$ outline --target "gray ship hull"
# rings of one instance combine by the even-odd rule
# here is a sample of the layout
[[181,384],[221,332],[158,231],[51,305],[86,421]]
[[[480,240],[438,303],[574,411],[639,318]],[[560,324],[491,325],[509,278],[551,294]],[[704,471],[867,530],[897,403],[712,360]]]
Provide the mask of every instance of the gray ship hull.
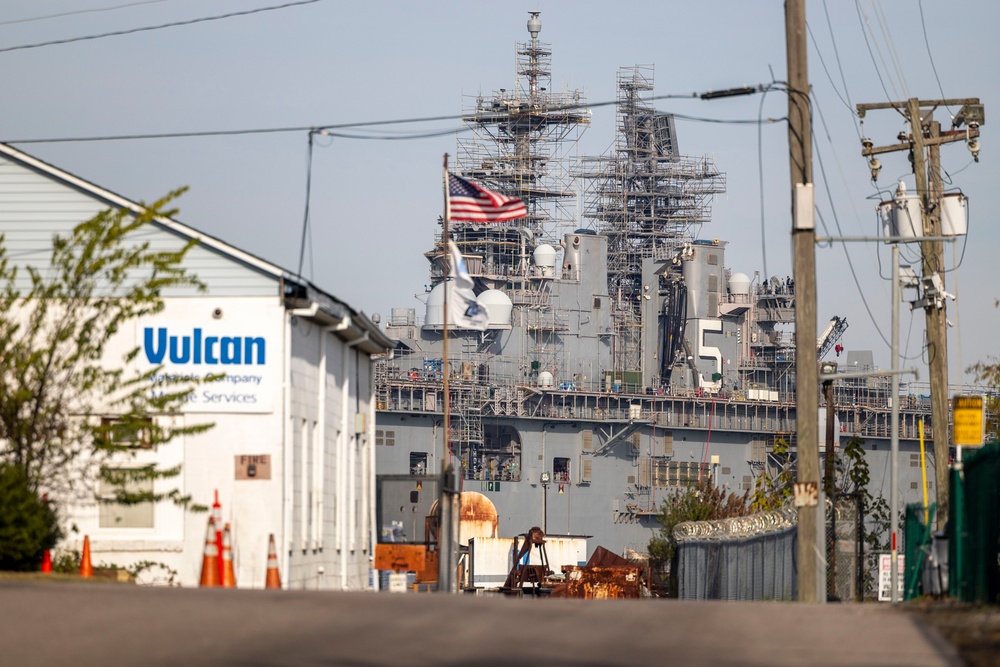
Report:
[[[499,521],[498,537],[512,537],[539,525],[547,534],[587,536],[590,553],[599,545],[618,553],[645,554],[649,540],[659,527],[656,516],[662,506],[677,490],[698,480],[699,474],[734,493],[752,495],[759,475],[775,476],[786,460],[774,454],[774,443],[781,438],[792,446],[791,460],[796,456],[794,405],[733,399],[711,400],[677,397],[553,391],[545,395],[557,407],[540,416],[484,416],[488,431],[517,435],[519,457],[511,467],[497,463],[503,458],[483,449],[479,465],[470,467],[468,458],[443,455],[442,414],[417,410],[386,409],[378,411],[377,471],[417,475],[439,471],[442,462],[464,467],[463,490],[480,492],[495,504]],[[888,408],[839,409],[836,431],[838,448],[850,437],[862,437],[871,475],[870,493],[888,498],[889,465]],[[906,408],[901,419],[906,437],[900,440],[900,489],[903,502],[921,502],[921,472],[916,423],[924,413]],[[933,456],[927,456],[927,478],[933,480]],[[542,473],[549,473],[549,483],[542,483]]]

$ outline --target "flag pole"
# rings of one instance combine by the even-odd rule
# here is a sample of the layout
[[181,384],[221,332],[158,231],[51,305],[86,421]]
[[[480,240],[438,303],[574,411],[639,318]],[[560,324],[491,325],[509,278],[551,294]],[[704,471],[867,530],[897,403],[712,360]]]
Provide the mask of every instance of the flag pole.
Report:
[[450,446],[450,403],[448,345],[448,322],[450,315],[448,300],[451,287],[448,282],[455,267],[451,267],[451,255],[448,244],[450,239],[449,224],[448,153],[444,153],[443,162],[443,175],[444,211],[442,229],[442,248],[445,260],[444,265],[445,270],[443,308],[443,326],[442,330],[443,340],[442,357],[443,395],[443,454],[442,461],[446,455],[450,466],[453,461]]

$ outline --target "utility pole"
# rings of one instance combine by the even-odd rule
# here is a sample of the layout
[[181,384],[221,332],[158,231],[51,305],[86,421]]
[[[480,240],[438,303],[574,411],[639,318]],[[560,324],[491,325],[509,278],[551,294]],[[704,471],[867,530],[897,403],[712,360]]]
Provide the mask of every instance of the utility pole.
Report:
[[[978,162],[978,128],[984,121],[984,110],[978,98],[927,100],[912,98],[906,101],[857,105],[858,116],[863,119],[868,110],[893,109],[905,116],[910,126],[910,134],[900,133],[898,144],[877,147],[868,139],[863,139],[862,155],[870,158],[873,181],[878,171],[877,154],[904,150],[910,153],[917,192],[921,202],[922,218],[922,234],[927,240],[921,240],[922,270],[926,331],[927,335],[935,464],[935,489],[937,500],[937,528],[942,531],[948,515],[949,410],[946,319],[941,211],[940,145],[967,140],[974,157]],[[942,134],[938,123],[932,119],[934,109],[940,106],[960,106],[961,110],[954,120],[954,129]],[[930,148],[930,166],[925,153],[926,148]],[[968,129],[957,129],[964,122]]]
[[807,42],[805,0],[786,0],[785,4],[789,148],[793,214],[793,267],[795,290],[797,469],[795,502],[799,509],[797,549],[798,571],[798,601],[815,602],[820,600],[820,560],[825,549],[819,548],[819,533],[822,528],[823,506],[820,502],[818,418],[819,401],[816,318],[815,221],[811,155],[811,112],[807,62]]

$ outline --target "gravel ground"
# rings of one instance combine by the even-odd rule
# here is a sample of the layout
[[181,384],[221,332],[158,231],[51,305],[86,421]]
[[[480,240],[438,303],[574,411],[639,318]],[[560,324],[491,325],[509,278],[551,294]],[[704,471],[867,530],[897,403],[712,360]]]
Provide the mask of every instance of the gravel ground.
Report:
[[947,600],[917,600],[903,604],[903,609],[916,616],[927,625],[936,629],[943,639],[955,646],[965,664],[971,667],[991,667],[1000,666],[1000,607],[975,605]]

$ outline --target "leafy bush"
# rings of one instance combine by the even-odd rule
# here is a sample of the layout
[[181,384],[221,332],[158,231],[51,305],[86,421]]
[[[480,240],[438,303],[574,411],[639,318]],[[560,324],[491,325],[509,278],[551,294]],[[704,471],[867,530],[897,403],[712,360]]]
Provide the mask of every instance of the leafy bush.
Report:
[[48,500],[40,497],[30,487],[29,481],[22,468],[12,465],[0,465],[0,570],[29,571],[39,569],[44,551],[52,548],[62,536],[55,511]]
[[688,521],[718,520],[746,515],[750,513],[747,503],[747,496],[734,493],[727,493],[724,488],[716,487],[707,478],[688,486],[679,489],[664,501],[656,518],[661,528],[651,539],[648,545],[649,554],[653,563],[661,567],[672,560],[676,552],[676,542],[673,537],[673,529],[677,524]]

